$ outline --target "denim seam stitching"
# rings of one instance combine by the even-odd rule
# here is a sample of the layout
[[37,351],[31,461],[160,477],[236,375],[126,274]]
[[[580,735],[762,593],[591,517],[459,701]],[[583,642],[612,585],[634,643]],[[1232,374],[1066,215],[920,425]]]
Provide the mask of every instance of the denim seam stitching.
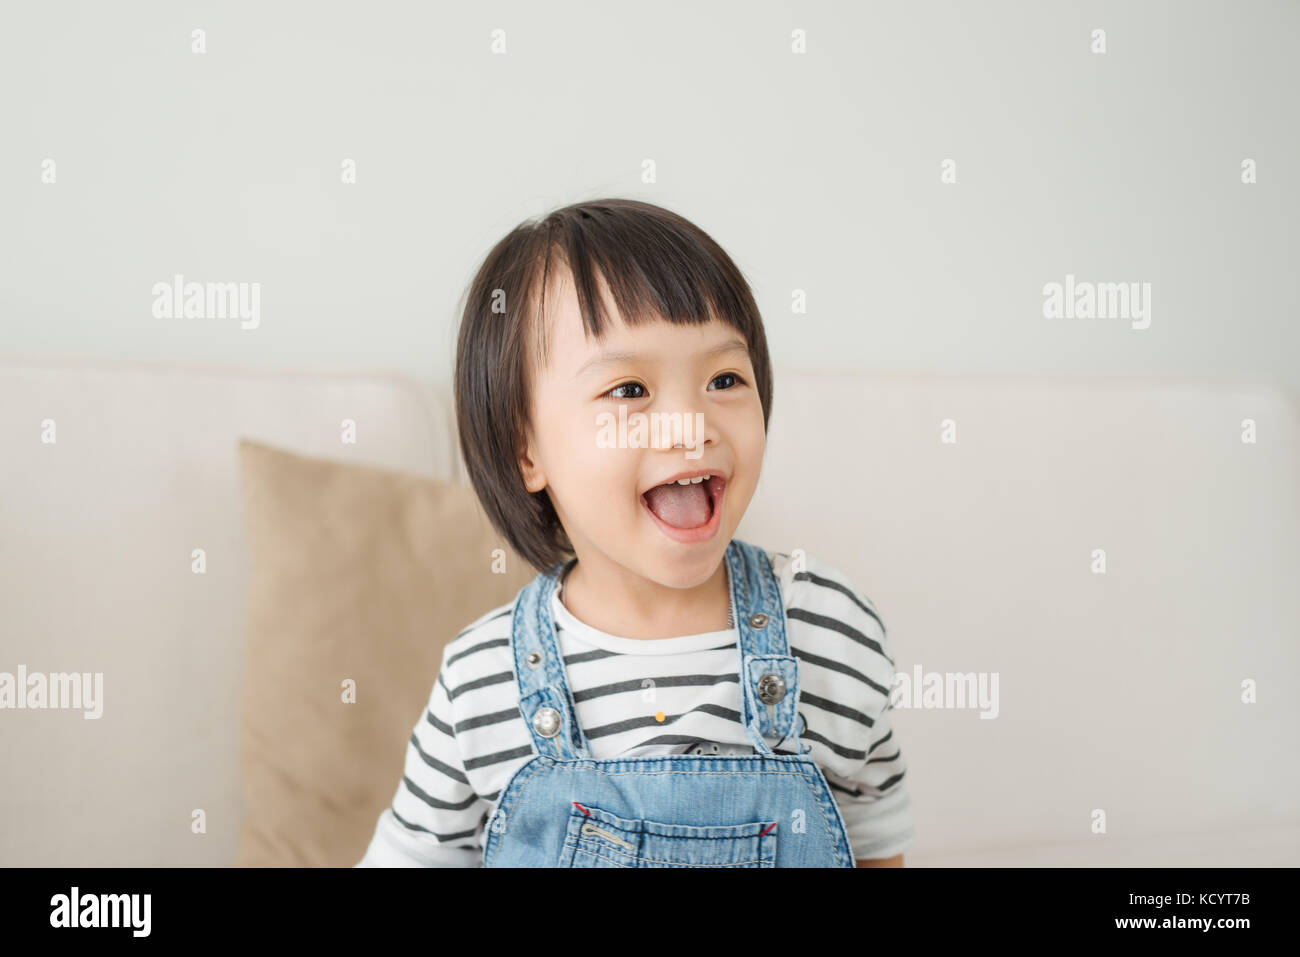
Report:
[[[510,782],[497,807],[505,807],[502,824],[499,832],[495,832],[488,839],[496,838],[493,848],[493,858],[499,850],[501,843],[500,837],[508,831],[511,816],[517,806],[520,795],[526,786],[529,779],[545,767],[545,761],[538,761],[536,756],[516,772],[516,777],[531,765],[538,765],[524,775]],[[513,797],[508,792],[518,786]]]
[[[729,841],[759,838],[765,835],[760,833],[723,836],[685,835],[664,834],[649,830],[637,830],[623,826],[598,818],[606,826],[617,829],[623,833],[636,836],[647,836],[671,840],[725,840]],[[733,825],[673,825],[662,822],[648,822],[667,827],[697,827],[702,829],[712,827],[754,828],[770,822],[764,821]],[[596,807],[592,810],[603,810]]]
[[[611,854],[627,858],[631,860],[682,867],[733,867],[754,864],[761,865],[770,861],[774,863],[775,858],[761,858],[754,860],[733,862],[725,864],[691,864],[627,854],[611,846],[601,846],[600,850],[607,853],[598,854],[575,845],[575,852],[584,854],[599,859],[610,859],[606,854]],[[634,866],[622,864],[616,860],[612,860],[619,866]]]

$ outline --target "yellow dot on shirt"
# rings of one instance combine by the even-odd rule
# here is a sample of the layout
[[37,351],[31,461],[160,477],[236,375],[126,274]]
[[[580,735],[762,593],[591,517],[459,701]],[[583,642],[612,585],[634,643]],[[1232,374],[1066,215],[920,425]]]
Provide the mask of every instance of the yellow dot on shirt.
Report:
[[662,723],[665,719],[665,715],[662,711],[658,711],[655,716],[656,721]]

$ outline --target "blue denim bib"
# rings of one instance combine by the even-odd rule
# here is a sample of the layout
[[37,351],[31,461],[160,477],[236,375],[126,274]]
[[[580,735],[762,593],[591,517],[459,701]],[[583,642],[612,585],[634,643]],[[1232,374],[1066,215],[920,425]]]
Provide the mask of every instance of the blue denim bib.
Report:
[[[511,641],[520,712],[532,736],[534,755],[511,776],[486,824],[483,867],[855,867],[844,821],[820,769],[798,740],[798,662],[787,647],[783,601],[770,561],[760,548],[732,539],[725,554],[738,633],[742,720],[754,745],[754,754],[641,756],[596,760],[578,720],[553,625],[550,605],[565,563],[554,565],[521,591],[513,613]],[[768,740],[793,742],[794,754],[775,754]]]

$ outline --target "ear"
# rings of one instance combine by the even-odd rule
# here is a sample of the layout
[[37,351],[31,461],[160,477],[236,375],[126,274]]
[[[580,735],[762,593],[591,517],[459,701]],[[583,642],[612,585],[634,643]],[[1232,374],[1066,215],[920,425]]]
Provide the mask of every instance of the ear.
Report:
[[536,448],[531,429],[528,429],[526,435],[526,447],[519,460],[520,473],[528,492],[538,492],[545,488],[548,483],[544,474],[538,463]]

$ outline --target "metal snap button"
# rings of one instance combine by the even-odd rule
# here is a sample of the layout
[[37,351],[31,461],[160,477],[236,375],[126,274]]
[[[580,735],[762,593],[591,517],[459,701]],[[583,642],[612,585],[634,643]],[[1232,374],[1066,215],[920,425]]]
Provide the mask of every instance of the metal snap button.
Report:
[[526,660],[527,664],[531,667],[536,667],[542,662],[542,654],[537,651],[532,651],[527,655]]
[[554,736],[558,731],[561,725],[560,713],[555,709],[550,707],[544,707],[535,712],[532,723],[534,728],[541,736],[549,738]]
[[758,694],[761,700],[769,705],[780,701],[785,695],[786,687],[783,677],[778,673],[767,673],[762,676],[757,685]]
[[751,626],[757,629],[765,628],[768,622],[769,618],[765,613],[756,613],[749,618],[749,622]]

